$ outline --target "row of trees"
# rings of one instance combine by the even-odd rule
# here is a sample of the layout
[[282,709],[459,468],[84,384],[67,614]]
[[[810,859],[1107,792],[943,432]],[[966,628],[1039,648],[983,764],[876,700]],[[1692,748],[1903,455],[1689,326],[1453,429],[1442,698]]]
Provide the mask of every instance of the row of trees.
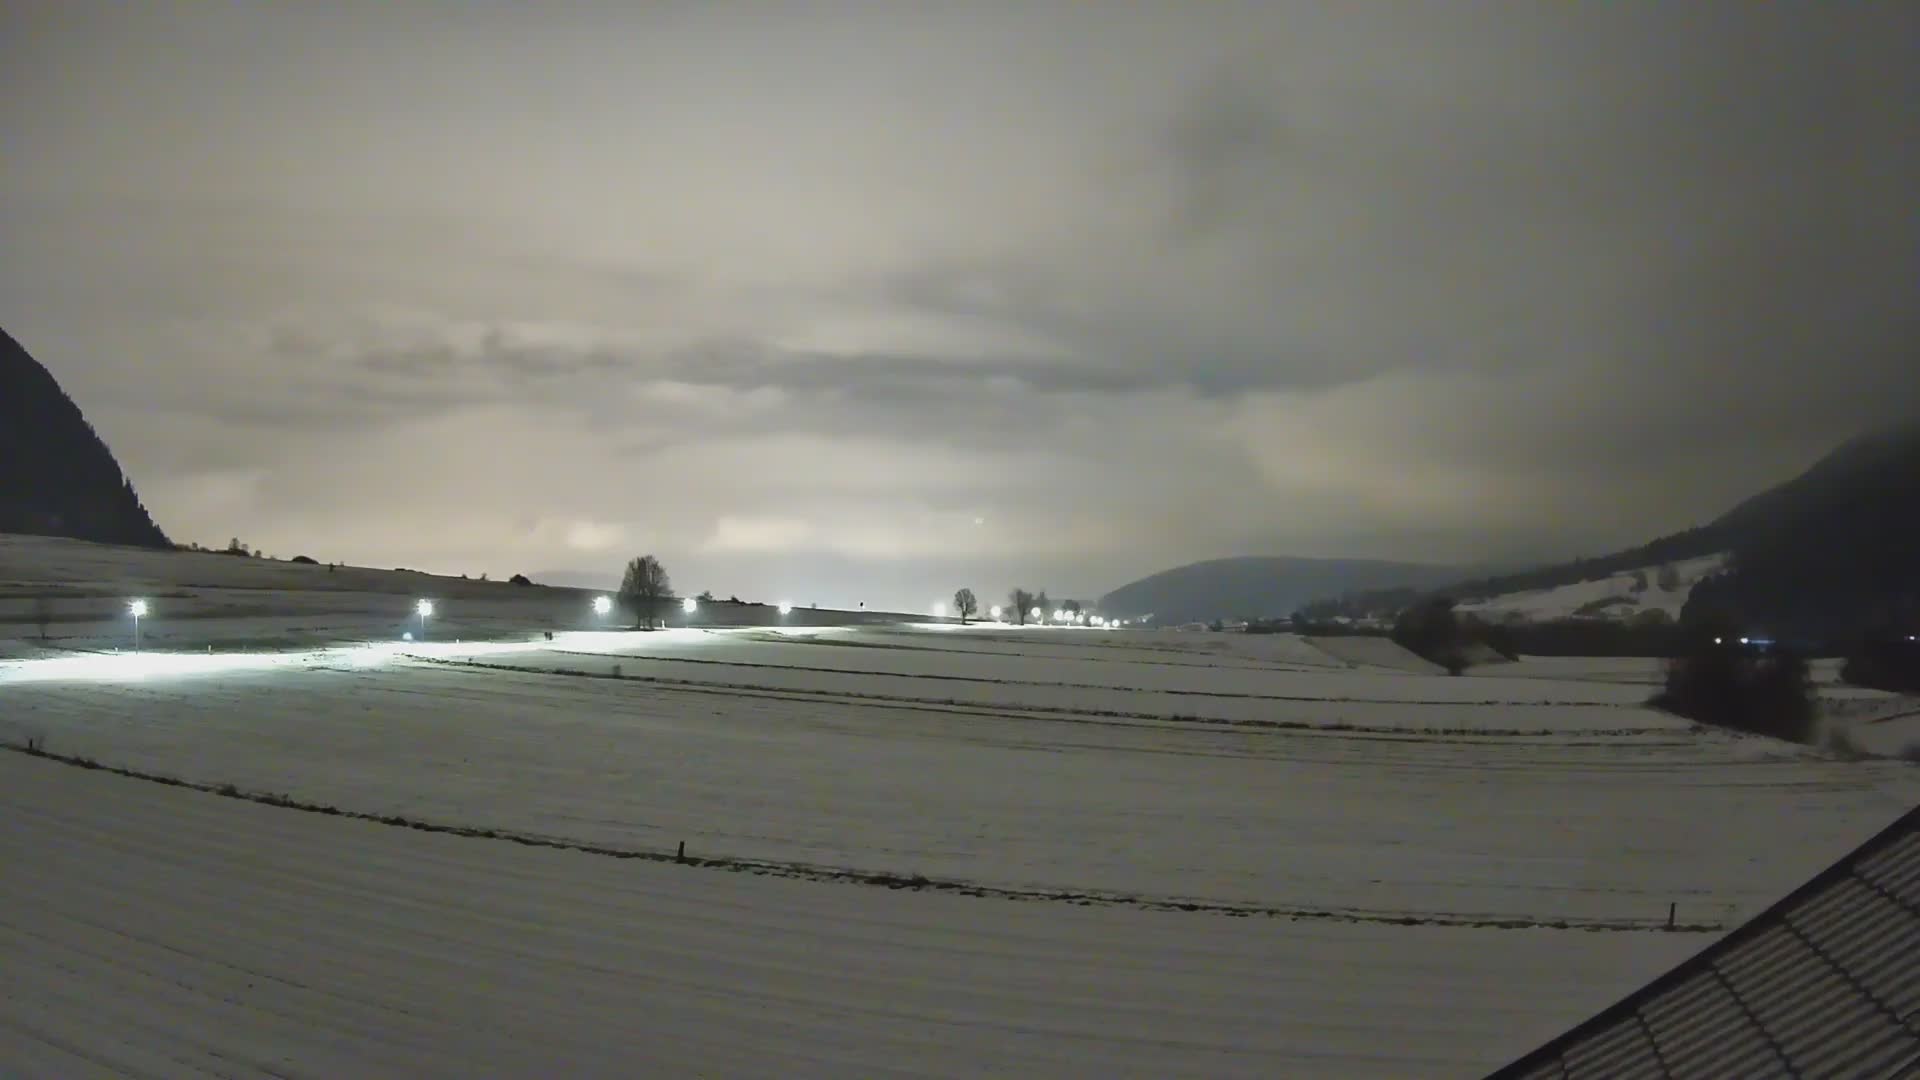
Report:
[[[650,554],[634,558],[626,565],[617,598],[619,605],[650,629],[662,618],[664,605],[673,598],[673,589],[669,575],[660,561]],[[1044,589],[1037,594],[1016,586],[1009,594],[1010,617],[1024,626],[1034,610],[1050,612],[1052,603]],[[953,609],[963,623],[979,616],[982,610],[978,597],[971,588],[962,587],[953,594]],[[1085,610],[1077,600],[1062,601],[1060,609],[1077,618]],[[704,593],[701,599],[712,600],[712,593]]]
[[[1017,624],[1024,625],[1039,611],[1042,622],[1048,617],[1047,613],[1054,610],[1051,600],[1044,589],[1037,593],[1031,592],[1022,587],[1014,587],[1009,593],[1002,617],[1009,617]],[[953,596],[953,606],[963,623],[977,616],[982,611],[977,597],[971,588],[961,588]],[[1078,600],[1066,600],[1061,602],[1059,610],[1076,620],[1085,610]]]

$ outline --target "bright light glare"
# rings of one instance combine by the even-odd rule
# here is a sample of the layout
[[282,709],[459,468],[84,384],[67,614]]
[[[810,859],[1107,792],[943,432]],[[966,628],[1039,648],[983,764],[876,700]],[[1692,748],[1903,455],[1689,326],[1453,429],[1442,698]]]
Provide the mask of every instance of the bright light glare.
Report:
[[416,609],[417,613],[423,617],[429,617],[433,615],[434,611],[434,605],[432,601],[427,599],[422,599],[417,602]]
[[989,616],[994,620],[998,620],[1002,617],[1003,609],[998,605],[992,605],[989,610]]
[[782,601],[778,606],[778,613],[783,616],[790,614],[792,610],[792,603]]
[[682,600],[682,610],[686,613],[692,613],[696,611],[698,606],[696,598],[688,597]]
[[1041,619],[1043,615],[1042,609],[1036,606],[1030,610],[1030,618],[1037,620]]
[[129,604],[129,612],[135,618],[145,617],[148,613],[148,604],[144,599],[134,600]]
[[945,617],[947,608],[945,602],[936,602],[932,607],[932,614],[937,618],[941,618]]
[[594,598],[592,605],[594,612],[598,615],[606,615],[610,613],[612,609],[612,603],[611,599],[605,596],[599,596]]

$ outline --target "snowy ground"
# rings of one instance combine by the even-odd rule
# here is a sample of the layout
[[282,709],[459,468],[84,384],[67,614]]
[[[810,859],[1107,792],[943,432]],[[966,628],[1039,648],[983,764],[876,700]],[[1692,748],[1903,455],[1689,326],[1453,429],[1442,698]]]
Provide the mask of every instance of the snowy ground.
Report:
[[[1696,730],[1640,706],[1659,668],[1637,661],[1532,660],[1449,679],[1380,640],[894,624],[540,634],[514,596],[480,619],[501,642],[362,643],[291,651],[267,611],[319,602],[294,588],[259,586],[258,613],[181,618],[224,636],[258,630],[276,651],[119,654],[21,643],[0,666],[0,737],[134,771],[384,816],[655,855],[677,848],[754,874],[446,836],[241,801],[1,752],[0,1059],[32,1075],[86,1075],[85,1060],[165,1074],[215,1060],[317,1075],[630,1073],[640,1064],[704,1074],[1472,1075],[1505,1061],[1633,988],[1776,898],[1920,800],[1920,767]],[[1856,730],[1913,731],[1903,698],[1825,690]],[[212,612],[234,579],[213,576],[175,610]],[[21,560],[0,570],[0,583],[67,573]],[[921,890],[847,883],[920,875]],[[1694,932],[1664,933],[1669,903]]]
[[316,1076],[403,1077],[703,1075],[764,1076],[1472,1076],[1537,1043],[1702,945],[1700,936],[1354,925],[984,900],[697,870],[446,836],[281,810],[0,753],[0,1035],[0,1071],[10,1076]]

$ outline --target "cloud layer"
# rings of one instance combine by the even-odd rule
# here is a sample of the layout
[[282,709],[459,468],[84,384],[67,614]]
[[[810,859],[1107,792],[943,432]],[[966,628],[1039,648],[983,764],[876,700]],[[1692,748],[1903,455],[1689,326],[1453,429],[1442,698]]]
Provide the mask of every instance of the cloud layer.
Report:
[[247,8],[51,5],[12,10],[0,50],[0,210],[10,254],[0,274],[0,319],[67,384],[133,471],[151,509],[174,534],[219,541],[236,532],[271,551],[451,570],[605,572],[630,553],[657,550],[688,586],[827,603],[921,604],[966,583],[989,596],[1016,582],[1089,595],[1179,561],[1244,552],[1464,560],[1588,553],[1703,520],[1859,430],[1920,411],[1914,283],[1920,282],[1920,82],[1904,62],[1920,20],[1904,5],[1767,6],[1710,2],[1674,8],[1601,4],[1091,5],[563,5],[554,10],[442,5]]

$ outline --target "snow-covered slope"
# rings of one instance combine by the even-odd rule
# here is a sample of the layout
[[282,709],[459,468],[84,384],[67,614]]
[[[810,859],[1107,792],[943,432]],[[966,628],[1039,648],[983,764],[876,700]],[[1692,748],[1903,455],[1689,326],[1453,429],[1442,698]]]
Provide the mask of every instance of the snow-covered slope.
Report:
[[1699,935],[1526,932],[1224,918],[1121,908],[1025,903],[797,881],[447,836],[262,806],[0,752],[0,1018],[0,1071],[11,1077],[199,1076],[488,1077],[1423,1076],[1477,1076],[1598,1009],[1700,946]]
[[1655,610],[1677,620],[1694,584],[1725,567],[1727,556],[1720,554],[1657,566],[1650,566],[1599,579],[1543,590],[1513,593],[1459,603],[1456,610],[1496,621],[1515,619],[1538,621],[1572,618],[1597,618],[1624,621]]
[[[37,655],[46,651],[125,649],[134,643],[128,602],[144,598],[150,610],[141,627],[141,642],[149,649],[262,649],[392,640],[424,630],[413,612],[419,599],[432,599],[436,608],[423,633],[436,640],[538,636],[541,632],[601,629],[623,617],[595,615],[592,591],[433,575],[407,570],[321,565],[202,552],[147,549],[35,536],[0,534],[0,657]],[[773,606],[706,603],[690,617],[669,606],[665,614],[675,626],[787,625],[885,623],[923,616],[797,609],[782,617]]]

